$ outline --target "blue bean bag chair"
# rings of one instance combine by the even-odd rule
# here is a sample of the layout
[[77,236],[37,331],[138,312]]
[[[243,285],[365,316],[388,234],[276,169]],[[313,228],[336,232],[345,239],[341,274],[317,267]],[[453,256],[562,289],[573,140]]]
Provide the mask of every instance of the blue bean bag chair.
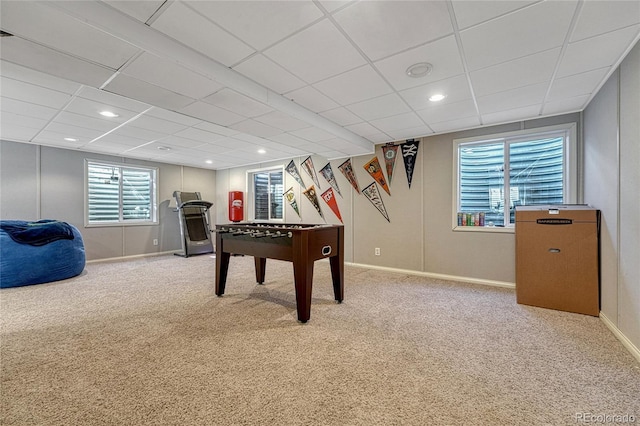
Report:
[[53,220],[42,220],[35,222],[12,220],[1,220],[0,225],[0,288],[5,288],[44,283],[66,279],[80,274],[84,269],[86,260],[83,239],[77,228],[67,223]]

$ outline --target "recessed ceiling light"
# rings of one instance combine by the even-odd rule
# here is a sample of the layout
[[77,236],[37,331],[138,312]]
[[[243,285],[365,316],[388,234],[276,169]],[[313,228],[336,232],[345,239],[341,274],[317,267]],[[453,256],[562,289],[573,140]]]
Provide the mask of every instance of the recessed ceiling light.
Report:
[[257,153],[258,152],[260,154],[265,154],[266,152],[266,150],[264,149],[258,149]]
[[106,117],[113,118],[120,116],[110,111],[106,111],[106,110],[104,111],[100,111],[99,114]]
[[64,139],[65,141],[74,142],[78,141],[78,139],[69,137],[65,137]]
[[213,162],[212,160],[206,160],[205,163],[210,164],[214,163]]
[[431,96],[430,95],[429,100],[433,102],[437,102],[443,100],[446,96],[442,94],[435,94]]
[[432,71],[433,67],[430,63],[425,62],[421,62],[412,65],[406,69],[406,74],[410,77],[415,78],[419,78],[423,77],[427,75]]
[[157,149],[163,151],[170,151],[171,149],[171,147],[163,146],[158,146]]

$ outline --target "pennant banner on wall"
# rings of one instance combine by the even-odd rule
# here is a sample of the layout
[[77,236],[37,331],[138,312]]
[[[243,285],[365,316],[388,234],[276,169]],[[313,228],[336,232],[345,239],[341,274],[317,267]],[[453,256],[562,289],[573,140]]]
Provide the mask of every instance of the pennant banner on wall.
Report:
[[413,173],[415,168],[417,154],[419,146],[419,141],[415,140],[407,140],[406,142],[400,145],[405,167],[409,188],[411,187]]
[[293,176],[296,180],[303,188],[306,187],[306,186],[303,181],[293,160],[292,159],[288,165],[287,164],[286,170],[289,174]]
[[327,163],[320,171],[320,172],[324,178],[328,181],[332,188],[341,196],[342,196],[340,191],[336,180],[330,163]]
[[340,165],[339,168],[346,178],[357,192],[360,193],[360,191],[356,176],[352,167],[351,160],[352,159],[348,159]]
[[376,156],[370,161],[363,166],[373,178],[377,182],[381,185],[386,192],[390,195],[390,191],[385,178],[379,162],[377,156]]
[[290,188],[290,189],[286,191],[283,195],[289,204],[295,211],[300,218],[300,214],[296,199],[295,200],[295,195],[293,187]]
[[320,186],[315,170],[311,156],[307,157],[302,164],[303,169],[307,172],[312,179],[315,184],[319,187],[321,187]]
[[316,209],[322,218],[324,219],[322,212],[316,192],[315,188],[312,184],[308,189],[303,192],[305,196],[306,196]]
[[398,146],[393,143],[388,143],[382,146],[382,148],[389,184],[390,185],[392,181],[392,177],[398,150]]
[[328,188],[321,196],[324,201],[328,204],[331,209],[341,222],[344,223],[341,217],[337,203],[334,193],[333,188]]
[[361,191],[369,200],[379,211],[388,222],[390,222],[390,220],[384,205],[377,186],[376,182],[375,181]]

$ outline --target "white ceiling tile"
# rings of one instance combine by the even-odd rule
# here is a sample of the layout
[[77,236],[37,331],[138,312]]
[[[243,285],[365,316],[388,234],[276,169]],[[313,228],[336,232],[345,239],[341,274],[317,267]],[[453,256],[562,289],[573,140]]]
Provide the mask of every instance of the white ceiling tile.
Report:
[[80,139],[76,141],[67,141],[63,138],[68,137],[68,134],[60,133],[46,130],[37,134],[32,140],[32,142],[44,145],[49,145],[59,147],[73,148],[77,148],[85,144],[88,139]]
[[306,140],[297,136],[287,133],[282,133],[284,134],[277,135],[270,138],[270,139],[278,142],[285,145],[293,147],[300,147],[308,144],[309,142]]
[[401,51],[447,35],[453,32],[446,2],[442,1],[365,1],[356,3],[341,10],[333,15],[337,22],[358,45],[370,59],[374,61]]
[[418,138],[423,136],[427,136],[433,134],[434,132],[429,126],[423,125],[418,127],[401,129],[395,131],[387,132],[390,136],[396,139],[407,139]]
[[373,135],[367,135],[366,138],[370,141],[374,143],[381,143],[390,142],[394,140],[391,136],[381,132],[382,133],[371,134]]
[[227,66],[231,66],[256,51],[205,18],[181,2],[173,2],[150,26],[164,33],[219,62]]
[[345,127],[349,130],[357,134],[366,138],[371,135],[379,134],[381,131],[370,124],[362,122],[364,123],[359,123],[347,126]]
[[637,36],[640,29],[640,25],[630,27],[569,44],[560,65],[557,75],[557,77],[561,77],[595,69],[611,66],[617,63],[621,56],[630,44]]
[[84,86],[77,94],[77,97],[94,102],[102,107],[107,108],[109,107],[119,109],[124,109],[135,112],[141,112],[146,110],[151,106],[147,104],[121,95],[110,93],[106,91]]
[[339,8],[344,6],[351,2],[353,0],[319,0],[319,2],[328,12],[332,12]]
[[4,60],[75,82],[99,87],[111,77],[113,73],[111,69],[92,63],[74,57],[17,37],[1,37],[0,42],[0,49]]
[[363,120],[350,111],[343,107],[338,108],[322,112],[321,115],[338,124],[344,126],[357,123]]
[[524,106],[526,107],[508,109],[492,113],[482,114],[482,120],[484,125],[495,124],[509,123],[511,122],[534,118],[539,115],[540,109],[541,109],[539,105]]
[[432,102],[427,108],[417,111],[417,113],[427,124],[431,125],[435,123],[452,120],[452,117],[460,117],[464,118],[472,116],[477,116],[477,111],[472,98],[464,101],[444,104],[436,102]]
[[441,133],[466,129],[474,128],[480,126],[480,121],[479,117],[475,116],[467,117],[448,121],[444,121],[436,123],[430,123],[430,127],[435,131],[433,132]]
[[289,133],[302,138],[308,141],[313,142],[317,142],[321,141],[335,138],[335,135],[318,128],[314,127],[309,127],[307,128],[298,130],[290,132]]
[[[119,68],[140,50],[134,46],[82,22],[48,5],[47,2],[19,1],[9,1],[2,4],[2,14],[1,21],[3,30],[60,51],[115,69]],[[39,25],[32,25],[35,21]]]
[[38,130],[44,127],[48,122],[48,120],[32,117],[17,114],[9,112],[3,112],[0,116],[0,122],[2,126],[14,125]]
[[308,83],[313,83],[365,64],[365,60],[359,53],[333,25],[330,21],[325,19],[268,49],[263,53],[277,63],[286,68],[295,75]]
[[452,3],[457,23],[459,29],[463,29],[503,15],[534,3],[539,0],[527,1],[514,0],[504,1],[484,1],[480,3],[476,0],[466,1],[457,0]]
[[130,125],[126,125],[118,129],[117,133],[129,137],[139,139],[149,142],[161,139],[166,136],[164,134],[154,131],[137,127]]
[[312,86],[340,104],[344,105],[358,102],[390,93],[393,89],[368,65],[363,66],[317,83]]
[[254,100],[231,89],[226,88],[202,99],[202,101],[212,104],[246,117],[253,117],[269,113],[273,111],[272,108],[260,102]]
[[104,87],[104,91],[112,93],[116,95],[131,97],[150,105],[171,110],[177,110],[186,106],[193,102],[194,100],[162,88],[134,78],[121,74]]
[[67,124],[57,121],[48,124],[45,128],[45,131],[54,133],[61,135],[62,140],[65,137],[78,139],[85,142],[92,140],[104,133],[104,132],[96,129],[92,129],[85,127],[81,127]]
[[464,100],[471,99],[471,94],[465,74],[454,77],[405,90],[400,92],[400,94],[414,110],[419,110],[428,108],[433,103],[428,99],[433,95],[438,94],[442,94],[447,97],[438,103],[443,104],[457,102]]
[[171,111],[163,109],[158,108],[154,108],[144,113],[147,115],[168,121],[186,126],[193,126],[197,125],[203,121],[186,115]]
[[241,116],[232,112],[204,102],[199,101],[185,107],[181,108],[178,112],[223,126],[227,126],[244,120],[246,117]]
[[57,109],[52,108],[19,100],[12,99],[2,96],[0,99],[0,110],[4,112],[11,112],[30,117],[39,118],[44,120],[48,120],[54,117],[57,112]]
[[396,115],[410,111],[410,109],[404,101],[396,94],[389,94],[377,98],[354,104],[347,106],[348,110],[365,120],[371,120]]
[[213,123],[205,122],[201,122],[193,127],[210,132],[219,134],[225,136],[229,137],[235,135],[239,133],[239,131],[226,127],[217,125]]
[[547,83],[542,83],[510,90],[477,98],[479,110],[483,118],[490,114],[496,112],[512,110],[524,107],[535,105],[540,109],[540,105],[544,98],[548,85]]
[[144,53],[126,66],[120,71],[124,74],[166,89],[193,99],[200,99],[223,88],[224,86],[202,75],[187,69],[169,60],[158,57],[148,53]]
[[103,133],[111,130],[120,125],[120,123],[92,116],[63,111],[55,117],[55,122],[65,124],[82,127],[98,131]]
[[159,119],[148,114],[144,114],[131,123],[129,125],[144,129],[157,131],[167,135],[173,134],[186,128],[186,126],[181,124],[176,123],[171,121]]
[[165,146],[179,148],[194,148],[198,146],[203,145],[203,142],[199,140],[196,140],[184,137],[180,137],[175,135],[171,135],[163,139],[157,143],[160,146]]
[[274,111],[267,114],[253,118],[257,121],[284,131],[291,131],[305,128],[310,126],[309,124],[303,121],[297,119],[289,115],[279,111]]
[[261,54],[257,54],[245,60],[232,68],[235,70],[258,83],[268,88],[274,92],[280,94],[300,88],[307,84],[273,61]]
[[320,112],[335,108],[339,106],[336,102],[332,100],[311,86],[307,86],[285,94],[286,97],[298,104],[314,112]]
[[555,79],[552,85],[548,96],[548,100],[553,101],[565,98],[570,98],[582,95],[589,95],[595,92],[595,91],[606,76],[610,69],[608,67],[591,71],[562,78]]
[[571,37],[571,42],[602,34],[640,23],[640,1],[626,1],[608,0],[606,1],[585,1],[582,6],[578,20]]
[[[395,89],[400,90],[421,85],[446,78],[453,75],[462,74],[464,70],[455,38],[453,35],[441,39],[398,54],[382,60],[375,62],[374,65],[383,75]],[[431,72],[427,75],[420,78],[416,78],[408,76],[406,71],[411,65],[424,62],[430,63],[433,67]]]
[[418,115],[413,112],[407,113],[375,120],[371,120],[369,123],[375,127],[388,134],[393,135],[393,133],[403,129],[410,128],[424,127],[425,124]]
[[209,132],[202,130],[194,128],[188,128],[174,134],[175,137],[181,138],[185,138],[190,139],[204,143],[210,143],[215,142],[221,140],[225,138],[225,136],[215,133]]
[[557,64],[560,53],[560,48],[557,48],[520,58],[476,71],[470,73],[475,95],[482,96],[498,92],[532,84],[550,81]]
[[323,13],[310,1],[303,1],[187,1],[189,5],[255,49],[261,50],[290,35],[318,19],[323,17]]
[[2,60],[1,62],[0,68],[2,76],[15,80],[21,81],[68,94],[74,94],[81,86],[80,84],[64,79],[47,74],[46,73],[30,69],[13,63]]
[[2,96],[4,97],[58,109],[64,106],[72,98],[69,94],[52,90],[47,88],[0,76],[0,87],[2,87]]
[[158,9],[166,0],[103,0],[111,6],[142,22],[146,22]]
[[[461,38],[469,70],[475,70],[556,47],[561,46],[567,34],[567,29],[576,8],[576,0],[541,2],[461,32]],[[544,25],[539,24],[544,21]]]
[[[65,111],[76,114],[82,115],[103,121],[115,127],[116,126],[127,121],[137,115],[137,112],[132,111],[122,108],[117,107],[87,99],[76,97],[65,107]],[[119,116],[111,118],[102,116],[98,113],[105,110],[108,110],[117,114]]]
[[543,110],[543,114],[548,115],[552,115],[574,111],[582,111],[586,106],[591,97],[590,95],[583,95],[569,98],[565,98],[555,101],[548,102],[544,104]]
[[282,130],[262,123],[252,119],[248,119],[234,124],[230,126],[233,129],[259,137],[266,138],[280,134],[284,132]]
[[17,141],[24,142],[29,142],[38,134],[39,130],[27,127],[11,124],[7,125],[3,124],[0,128],[0,139],[5,140]]

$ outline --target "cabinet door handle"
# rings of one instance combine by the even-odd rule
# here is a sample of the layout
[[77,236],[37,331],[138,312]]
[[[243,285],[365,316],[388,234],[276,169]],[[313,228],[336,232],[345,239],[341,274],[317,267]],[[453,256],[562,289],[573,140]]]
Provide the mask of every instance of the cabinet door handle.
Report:
[[549,251],[551,253],[560,253],[561,251],[560,249],[556,248],[549,248],[548,252]]

